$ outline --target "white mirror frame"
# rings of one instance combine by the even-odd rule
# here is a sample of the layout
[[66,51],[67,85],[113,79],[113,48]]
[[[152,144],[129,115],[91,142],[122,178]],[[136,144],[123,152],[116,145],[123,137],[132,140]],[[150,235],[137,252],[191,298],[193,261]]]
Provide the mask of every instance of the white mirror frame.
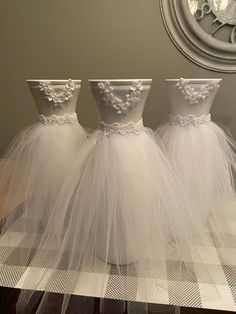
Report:
[[196,21],[191,14],[187,0],[159,0],[162,18],[166,29],[170,38],[175,45],[188,59],[202,67],[219,72],[236,73],[236,45],[218,40],[207,34]]

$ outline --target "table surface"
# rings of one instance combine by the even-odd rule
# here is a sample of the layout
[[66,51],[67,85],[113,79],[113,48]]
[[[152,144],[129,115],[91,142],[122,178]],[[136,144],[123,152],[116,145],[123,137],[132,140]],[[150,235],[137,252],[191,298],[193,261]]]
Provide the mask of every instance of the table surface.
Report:
[[[114,299],[125,299],[129,301],[135,301],[148,303],[169,304],[188,307],[214,309],[236,311],[236,258],[235,241],[233,237],[228,239],[228,245],[225,247],[202,247],[197,245],[194,249],[198,251],[204,263],[196,262],[193,266],[197,275],[190,274],[186,270],[182,269],[181,280],[175,277],[175,270],[180,261],[174,260],[160,261],[165,270],[165,274],[160,278],[144,280],[133,275],[128,277],[117,273],[116,267],[106,265],[99,259],[94,263],[93,267],[85,268],[81,272],[58,270],[56,276],[59,283],[70,277],[73,282],[73,289],[72,294],[76,295],[85,296],[102,297]],[[45,275],[45,282],[42,282],[38,288],[41,291],[45,290],[57,293],[62,291],[55,286],[48,287],[46,278],[51,274],[52,269],[46,268],[40,263],[26,267],[25,262],[22,258],[26,245],[28,235],[19,231],[16,224],[16,228],[4,234],[0,240],[0,286],[15,288],[34,289],[29,281],[27,285],[23,284],[25,276],[30,273],[32,277],[42,271]],[[218,294],[217,298],[211,296],[211,288],[215,287],[204,275],[203,267],[207,269],[217,286]],[[145,289],[147,282],[152,288],[147,296]],[[126,291],[120,288],[125,281]],[[236,220],[231,222],[236,230]]]

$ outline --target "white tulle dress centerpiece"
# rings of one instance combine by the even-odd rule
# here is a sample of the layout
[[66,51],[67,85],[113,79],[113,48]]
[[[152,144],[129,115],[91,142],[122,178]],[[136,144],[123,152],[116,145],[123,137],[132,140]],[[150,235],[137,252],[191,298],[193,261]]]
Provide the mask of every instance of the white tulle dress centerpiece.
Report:
[[222,236],[228,234],[234,234],[233,230],[227,222],[231,219],[229,215],[235,216],[235,201],[236,197],[234,183],[234,176],[236,168],[235,142],[228,132],[224,130],[211,119],[210,109],[221,83],[221,79],[181,79],[166,80],[171,109],[171,114],[168,122],[158,128],[155,135],[162,140],[169,159],[174,170],[182,181],[193,206],[195,205],[195,210],[204,223],[209,232],[213,232],[223,244],[224,242]]
[[33,234],[32,239],[39,231],[43,232],[50,216],[50,209],[53,206],[66,177],[70,171],[76,154],[81,144],[85,141],[87,137],[86,133],[79,123],[75,111],[81,84],[80,80],[28,80],[27,82],[36,104],[39,113],[38,122],[26,128],[14,139],[6,153],[0,171],[0,187],[1,203],[0,214],[2,234],[10,230],[22,232],[29,232]]

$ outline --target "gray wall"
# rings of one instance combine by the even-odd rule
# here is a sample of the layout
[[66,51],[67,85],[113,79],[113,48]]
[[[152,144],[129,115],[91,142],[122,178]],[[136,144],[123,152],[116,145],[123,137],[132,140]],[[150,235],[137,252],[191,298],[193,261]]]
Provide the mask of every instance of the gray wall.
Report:
[[220,121],[229,127],[236,136],[236,111],[235,107],[236,85],[236,75],[215,73],[201,68],[187,60],[174,46],[167,35],[161,19],[158,0],[19,0],[0,0],[0,121],[0,154],[4,151],[10,141],[20,129],[36,121],[37,113],[31,96],[24,81],[28,78],[74,78],[83,79],[83,83],[78,105],[79,118],[81,123],[89,127],[95,127],[97,116],[95,104],[89,91],[87,78],[150,78],[154,80],[144,115],[145,124],[154,128],[159,124],[167,114],[169,109],[163,80],[167,78],[184,77],[220,77],[224,79],[223,84],[215,101],[212,112],[216,121]]

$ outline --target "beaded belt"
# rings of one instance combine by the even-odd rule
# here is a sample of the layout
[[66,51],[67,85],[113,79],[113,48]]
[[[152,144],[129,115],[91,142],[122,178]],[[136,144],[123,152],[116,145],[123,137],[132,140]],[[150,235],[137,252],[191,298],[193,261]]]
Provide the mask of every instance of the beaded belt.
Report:
[[41,124],[48,125],[54,124],[62,125],[67,123],[72,124],[76,124],[78,121],[77,114],[75,113],[71,114],[57,115],[46,116],[42,115],[39,115],[39,121]]
[[184,116],[185,117],[178,115],[170,115],[170,124],[173,125],[178,124],[184,127],[190,125],[194,125],[192,126],[198,127],[203,124],[207,123],[207,122],[211,121],[211,114],[206,114],[208,115],[196,116],[192,115]]
[[99,128],[102,130],[105,135],[109,135],[113,133],[117,133],[121,135],[125,135],[133,133],[137,134],[137,133],[141,132],[144,128],[143,124],[143,120],[141,119],[140,121],[136,122],[131,121],[131,122],[126,123],[116,122],[108,124],[103,121],[99,121],[98,124]]

